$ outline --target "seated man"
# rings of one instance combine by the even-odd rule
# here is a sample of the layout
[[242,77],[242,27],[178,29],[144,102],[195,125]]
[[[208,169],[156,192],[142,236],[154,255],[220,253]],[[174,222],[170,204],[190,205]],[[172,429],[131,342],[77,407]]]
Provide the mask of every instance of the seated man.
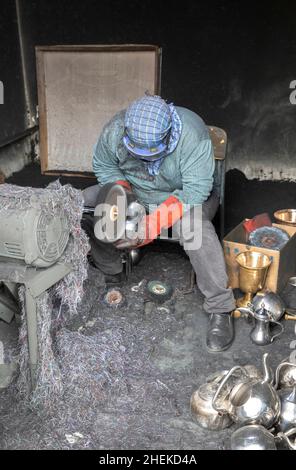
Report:
[[[227,287],[228,282],[222,248],[211,221],[219,204],[218,198],[212,193],[214,166],[214,158],[212,146],[207,127],[198,115],[187,109],[170,105],[158,96],[145,96],[130,105],[127,110],[116,114],[104,128],[95,147],[93,162],[93,169],[100,185],[112,182],[122,185],[133,192],[146,209],[152,204],[157,205],[157,209],[146,216],[145,225],[146,235],[143,240],[132,240],[129,246],[139,246],[149,243],[160,234],[161,230],[185,222],[193,211],[185,208],[202,207],[201,245],[195,248],[185,243],[188,239],[188,223],[183,225],[187,228],[180,231],[180,241],[188,255],[196,274],[198,286],[205,298],[204,309],[210,316],[209,325],[206,342],[208,349],[213,352],[223,351],[231,344],[234,334],[231,313],[236,308],[232,290]],[[93,262],[105,274],[114,275],[122,271],[120,249],[125,248],[127,243],[118,243],[116,247],[103,243],[94,236],[93,227],[89,226],[87,230],[90,236]],[[95,204],[98,186],[89,188],[85,192],[85,201],[87,205]],[[166,221],[162,214],[170,214]]]

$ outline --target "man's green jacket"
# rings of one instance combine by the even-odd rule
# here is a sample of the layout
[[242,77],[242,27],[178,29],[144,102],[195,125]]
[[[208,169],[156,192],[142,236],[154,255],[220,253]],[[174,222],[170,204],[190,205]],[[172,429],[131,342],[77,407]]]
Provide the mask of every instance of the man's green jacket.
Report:
[[100,185],[121,180],[127,180],[131,185],[133,190],[139,201],[148,209],[148,205],[159,205],[172,195],[179,199],[184,204],[198,205],[207,200],[212,190],[214,169],[215,165],[212,145],[207,128],[202,119],[195,113],[185,108],[176,107],[182,122],[182,133],[176,149],[164,158],[158,175],[150,176],[143,161],[130,155],[124,145],[122,139],[124,132],[124,121],[125,111],[121,111],[112,118],[110,122],[106,124],[95,147],[93,159],[93,169]]

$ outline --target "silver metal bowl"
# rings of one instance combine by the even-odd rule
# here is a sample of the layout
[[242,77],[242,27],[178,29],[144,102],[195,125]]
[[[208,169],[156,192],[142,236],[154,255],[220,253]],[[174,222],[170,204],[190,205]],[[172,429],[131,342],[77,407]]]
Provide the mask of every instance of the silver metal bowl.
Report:
[[284,224],[292,226],[296,226],[296,209],[283,209],[275,212],[274,215],[275,219],[281,224]]

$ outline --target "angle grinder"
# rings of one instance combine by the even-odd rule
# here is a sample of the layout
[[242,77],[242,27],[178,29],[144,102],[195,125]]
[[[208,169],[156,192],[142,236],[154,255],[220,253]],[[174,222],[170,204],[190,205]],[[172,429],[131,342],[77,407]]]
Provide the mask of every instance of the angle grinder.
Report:
[[94,216],[94,231],[96,238],[105,243],[114,243],[119,240],[132,239],[137,232],[139,223],[146,214],[145,208],[137,200],[135,195],[130,191],[126,190],[123,186],[113,183],[108,183],[101,188],[98,194]]

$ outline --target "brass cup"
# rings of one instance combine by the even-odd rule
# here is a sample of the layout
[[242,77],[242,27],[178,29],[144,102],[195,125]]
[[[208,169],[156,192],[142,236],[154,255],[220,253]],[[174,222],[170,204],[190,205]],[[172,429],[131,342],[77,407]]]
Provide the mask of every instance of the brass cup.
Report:
[[279,210],[274,213],[274,216],[278,223],[292,226],[296,226],[296,209],[282,209],[284,210]]
[[236,256],[236,260],[239,265],[239,282],[240,288],[245,294],[243,297],[237,300],[237,307],[248,307],[248,304],[252,302],[253,295],[264,288],[267,274],[271,261],[269,257],[265,254],[253,251],[245,251]]

